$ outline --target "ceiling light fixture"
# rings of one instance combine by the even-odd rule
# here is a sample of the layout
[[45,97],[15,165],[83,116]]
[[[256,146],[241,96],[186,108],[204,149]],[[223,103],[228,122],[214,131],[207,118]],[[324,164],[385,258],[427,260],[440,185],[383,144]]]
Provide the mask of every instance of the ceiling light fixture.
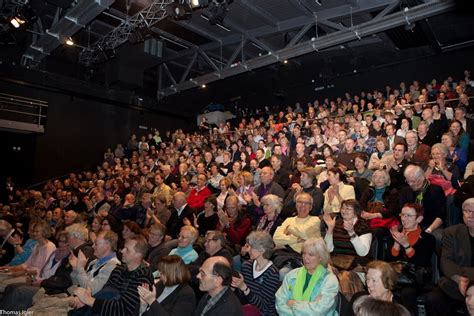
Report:
[[166,11],[167,15],[172,17],[176,20],[186,20],[191,18],[192,16],[192,12],[191,14],[192,9],[190,4],[191,3],[185,0],[175,0],[166,7]]
[[24,5],[24,6],[20,8],[16,14],[12,17],[10,19],[10,24],[15,28],[19,28],[26,24],[34,22],[37,18],[37,16],[35,12],[28,5]]
[[69,46],[73,46],[74,44],[74,42],[71,37],[67,37],[65,41],[65,44]]

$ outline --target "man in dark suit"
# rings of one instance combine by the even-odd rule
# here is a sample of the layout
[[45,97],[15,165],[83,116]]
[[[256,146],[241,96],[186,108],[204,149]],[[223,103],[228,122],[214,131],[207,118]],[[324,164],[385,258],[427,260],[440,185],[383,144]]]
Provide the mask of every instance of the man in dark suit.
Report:
[[197,277],[199,281],[199,289],[208,293],[202,297],[194,313],[195,316],[219,316],[223,315],[230,316],[239,316],[243,315],[241,303],[230,287],[232,280],[232,269],[227,259],[220,256],[207,258],[199,270],[199,273]]
[[168,235],[169,235],[174,239],[178,238],[179,233],[181,228],[185,224],[183,222],[184,218],[188,218],[193,223],[193,215],[195,212],[195,210],[188,206],[186,202],[186,197],[185,193],[181,192],[176,192],[173,196],[173,200],[174,210],[172,210],[171,216],[166,224],[167,228]]
[[397,144],[401,143],[406,144],[406,142],[404,138],[397,135],[396,134],[396,125],[392,123],[385,125],[386,136],[387,134],[387,140],[389,144],[389,150],[393,150],[393,147]]
[[439,280],[439,286],[427,295],[426,301],[427,315],[448,315],[452,314],[453,310],[464,305],[464,296],[469,282],[474,280],[474,255],[472,252],[474,240],[474,198],[468,198],[462,205],[464,224],[460,224],[449,227],[445,229],[443,238],[440,265],[441,271],[444,276]]

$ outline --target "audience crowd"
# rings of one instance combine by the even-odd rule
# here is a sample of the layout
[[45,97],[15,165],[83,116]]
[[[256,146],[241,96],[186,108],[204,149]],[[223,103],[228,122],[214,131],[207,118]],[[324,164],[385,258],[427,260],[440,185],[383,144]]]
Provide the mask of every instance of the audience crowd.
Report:
[[469,70],[458,80],[450,76],[442,81],[400,83],[399,87],[345,95],[334,100],[325,99],[271,113],[268,107],[257,115],[211,126],[205,119],[195,133],[186,133],[181,129],[163,134],[156,130],[146,135],[132,135],[126,144],[107,149],[98,169],[71,174],[63,179],[50,180],[41,189],[20,189],[8,178],[3,188],[0,221],[0,309],[10,312],[29,311],[43,315],[419,315],[474,315],[474,181],[472,157],[474,107],[470,98],[474,87]]

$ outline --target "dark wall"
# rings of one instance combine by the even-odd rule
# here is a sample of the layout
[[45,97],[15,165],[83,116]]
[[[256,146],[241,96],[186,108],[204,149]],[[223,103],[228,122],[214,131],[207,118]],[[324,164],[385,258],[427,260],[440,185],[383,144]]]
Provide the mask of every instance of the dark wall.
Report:
[[[142,111],[103,103],[89,99],[84,99],[57,92],[44,91],[13,84],[2,84],[0,92],[9,93],[43,100],[49,103],[45,133],[41,135],[31,135],[2,132],[0,136],[4,139],[2,152],[6,154],[8,165],[1,164],[0,175],[5,176],[9,174],[14,176],[20,184],[32,184],[53,177],[64,175],[71,171],[92,167],[98,163],[107,147],[114,149],[117,143],[126,143],[132,133],[143,134],[147,132],[146,128],[157,128],[163,133],[167,130],[172,130],[179,126],[186,126],[187,122],[183,119],[167,116],[159,115],[149,111]],[[13,151],[13,147],[20,147],[22,151]]]

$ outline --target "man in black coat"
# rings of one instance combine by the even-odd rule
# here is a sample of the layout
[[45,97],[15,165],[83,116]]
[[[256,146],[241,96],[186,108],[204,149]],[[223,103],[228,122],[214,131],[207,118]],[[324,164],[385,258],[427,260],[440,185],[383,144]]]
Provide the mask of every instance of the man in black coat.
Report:
[[188,218],[190,222],[193,222],[193,214],[195,214],[195,210],[188,206],[186,202],[186,195],[182,192],[176,192],[173,196],[173,200],[174,210],[171,210],[171,215],[166,225],[168,234],[174,239],[178,238],[179,233],[181,228],[185,224],[183,222],[184,218]]
[[434,235],[438,242],[441,241],[442,227],[446,219],[446,198],[443,189],[439,186],[430,183],[426,178],[423,170],[419,166],[413,165],[408,165],[405,170],[404,173],[408,186],[401,189],[399,199],[400,202],[399,209],[406,203],[415,203],[423,205],[424,213],[423,219],[420,224],[421,228],[426,232]]
[[464,307],[464,296],[469,282],[474,280],[474,256],[473,252],[474,234],[474,198],[468,198],[462,205],[464,224],[453,225],[444,230],[440,264],[440,268],[443,276],[438,283],[438,287],[428,294],[426,300],[427,315],[448,315],[453,314],[453,310]]
[[195,316],[220,316],[224,315],[229,316],[242,316],[243,312],[241,304],[239,300],[230,287],[232,280],[232,269],[230,264],[226,258],[218,256],[208,258],[203,264],[199,271],[197,278],[199,279],[199,289],[208,293],[202,297],[194,313]]
[[295,197],[298,193],[303,192],[310,194],[313,198],[313,203],[310,215],[315,216],[320,216],[324,202],[324,197],[323,193],[321,189],[315,186],[316,174],[314,168],[308,167],[301,171],[301,178],[299,184],[295,183],[292,187],[290,191],[284,201],[282,211],[279,216],[284,219],[290,217],[295,216],[296,212],[296,206]]

